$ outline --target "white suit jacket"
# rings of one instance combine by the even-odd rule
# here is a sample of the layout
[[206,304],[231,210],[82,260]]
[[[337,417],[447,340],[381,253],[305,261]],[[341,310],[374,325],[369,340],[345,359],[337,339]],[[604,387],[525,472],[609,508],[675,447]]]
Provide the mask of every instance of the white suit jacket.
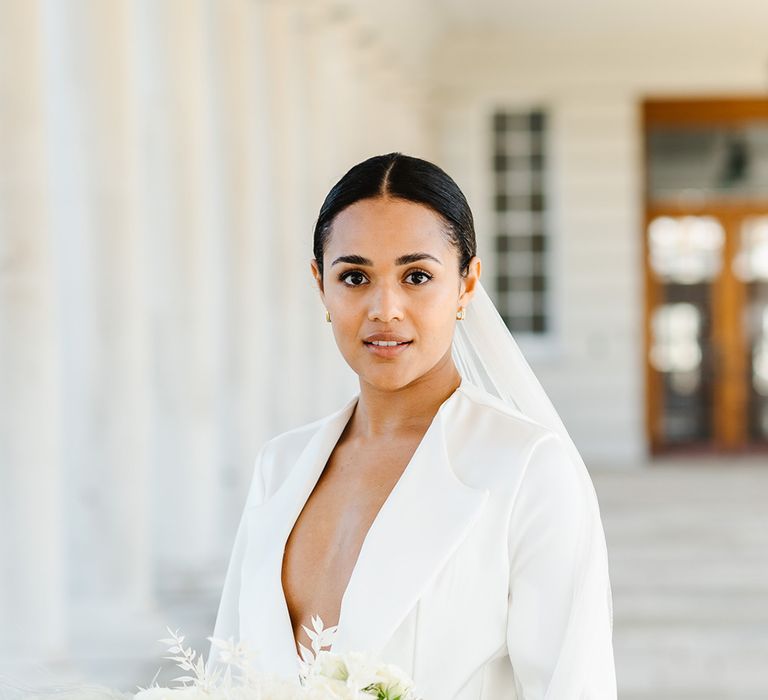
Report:
[[[408,672],[424,700],[536,700],[610,700],[616,697],[612,636],[612,605],[604,536],[593,484],[582,464],[580,470],[568,457],[558,434],[522,415],[464,378],[459,388],[441,405],[407,467],[374,520],[364,542],[343,598],[333,651],[368,651]],[[286,540],[356,405],[357,395],[342,408],[325,417],[279,435],[265,443],[257,456],[253,480],[231,557],[213,636],[239,639],[258,651],[258,668],[295,678],[299,667],[281,578],[282,560]]]

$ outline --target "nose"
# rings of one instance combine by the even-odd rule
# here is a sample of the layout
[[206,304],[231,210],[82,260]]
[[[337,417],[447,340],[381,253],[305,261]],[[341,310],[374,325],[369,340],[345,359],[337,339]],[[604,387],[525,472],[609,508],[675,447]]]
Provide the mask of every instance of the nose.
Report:
[[387,284],[378,284],[371,295],[370,304],[368,315],[369,320],[386,322],[403,319],[403,311],[399,291],[391,285]]

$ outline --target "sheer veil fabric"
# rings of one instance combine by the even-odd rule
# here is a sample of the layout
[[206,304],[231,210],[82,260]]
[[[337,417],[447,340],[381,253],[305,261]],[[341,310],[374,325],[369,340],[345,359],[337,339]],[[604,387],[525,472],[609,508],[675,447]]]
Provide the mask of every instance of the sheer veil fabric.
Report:
[[[577,478],[573,499],[582,499],[589,516],[580,523],[574,558],[577,562],[567,627],[561,641],[557,664],[546,691],[546,698],[561,700],[574,697],[574,688],[591,688],[591,679],[598,675],[607,680],[608,686],[578,697],[615,699],[616,695],[612,639],[613,611],[606,545],[596,494],[587,468],[558,414],[482,285],[478,282],[463,320],[456,322],[452,350],[454,361],[463,379],[497,397],[515,411],[553,431],[561,438]],[[239,577],[245,552],[245,538],[238,532],[222,595],[214,636],[226,638],[238,629],[240,585]],[[595,664],[606,664],[601,673],[595,674]]]

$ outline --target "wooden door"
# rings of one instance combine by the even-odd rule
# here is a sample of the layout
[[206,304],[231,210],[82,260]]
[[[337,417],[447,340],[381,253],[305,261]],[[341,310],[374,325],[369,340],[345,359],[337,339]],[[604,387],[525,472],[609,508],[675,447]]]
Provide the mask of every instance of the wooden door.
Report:
[[[646,295],[645,343],[648,435],[652,451],[739,451],[764,449],[768,444],[768,100],[689,101],[654,101],[645,103],[646,179],[644,243]],[[741,135],[744,127],[751,129],[749,139],[766,145],[762,152]],[[712,146],[721,143],[720,153]]]

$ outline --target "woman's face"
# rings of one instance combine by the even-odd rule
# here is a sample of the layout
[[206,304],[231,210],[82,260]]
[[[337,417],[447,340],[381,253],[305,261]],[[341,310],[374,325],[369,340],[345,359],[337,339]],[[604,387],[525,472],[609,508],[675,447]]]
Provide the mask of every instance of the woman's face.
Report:
[[[316,262],[312,259],[312,268],[324,305],[330,313],[335,340],[346,361],[361,379],[381,389],[392,390],[402,387],[449,361],[457,310],[467,306],[480,272],[480,258],[472,257],[468,277],[462,278],[459,273],[459,253],[444,234],[442,218],[427,206],[398,198],[378,197],[360,200],[341,211],[335,218],[324,253],[324,274],[321,280]],[[407,342],[391,347],[380,347],[372,343],[377,333],[384,339]]]

